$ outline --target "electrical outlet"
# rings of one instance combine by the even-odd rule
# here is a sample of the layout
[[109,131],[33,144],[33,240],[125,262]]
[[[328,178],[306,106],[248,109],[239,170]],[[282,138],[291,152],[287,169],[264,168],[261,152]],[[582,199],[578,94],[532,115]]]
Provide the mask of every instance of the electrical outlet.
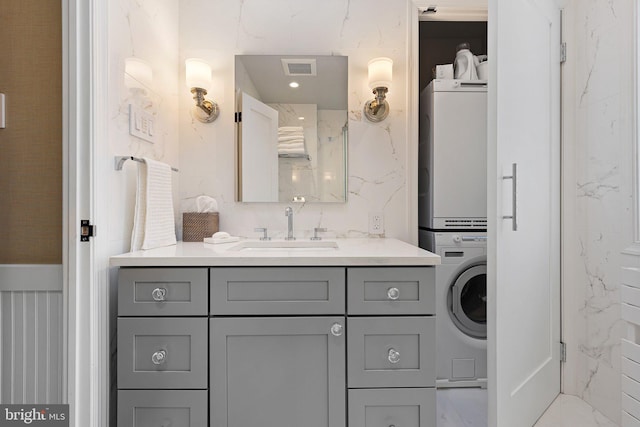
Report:
[[384,234],[384,221],[382,212],[369,212],[369,234],[373,234],[378,235]]

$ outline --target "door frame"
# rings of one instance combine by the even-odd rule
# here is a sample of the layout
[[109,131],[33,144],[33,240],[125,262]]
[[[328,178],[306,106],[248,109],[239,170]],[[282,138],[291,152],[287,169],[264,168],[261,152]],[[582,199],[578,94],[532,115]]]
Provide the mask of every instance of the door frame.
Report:
[[107,200],[97,194],[106,194],[104,174],[107,161],[106,152],[106,91],[108,70],[107,63],[107,22],[108,2],[101,0],[62,0],[63,59],[63,273],[63,319],[64,341],[63,394],[70,407],[70,426],[108,426],[109,400],[109,384],[108,279],[106,239],[94,239],[89,242],[79,242],[80,219],[89,219],[94,224],[101,222]]

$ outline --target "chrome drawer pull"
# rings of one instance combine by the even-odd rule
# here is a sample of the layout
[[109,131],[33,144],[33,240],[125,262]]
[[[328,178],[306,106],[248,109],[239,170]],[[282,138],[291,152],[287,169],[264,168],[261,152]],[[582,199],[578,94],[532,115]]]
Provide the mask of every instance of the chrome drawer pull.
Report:
[[156,365],[160,365],[166,362],[166,351],[164,350],[158,350],[153,354],[151,358],[152,362]]
[[389,300],[397,300],[399,297],[399,289],[395,287],[393,287],[388,289],[387,294]]
[[164,288],[155,288],[152,292],[152,298],[156,301],[165,301],[166,293],[166,289]]
[[331,327],[330,332],[331,330],[331,334],[337,337],[342,335],[343,333],[343,327],[342,325],[338,323],[334,323]]
[[391,348],[388,353],[388,359],[390,363],[395,364],[399,362],[400,360],[400,353],[393,348]]

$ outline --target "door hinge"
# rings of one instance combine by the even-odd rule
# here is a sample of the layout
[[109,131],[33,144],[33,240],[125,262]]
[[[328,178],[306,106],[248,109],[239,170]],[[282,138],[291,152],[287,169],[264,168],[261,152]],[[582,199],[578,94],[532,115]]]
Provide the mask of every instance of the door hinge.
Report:
[[566,42],[562,42],[560,48],[560,62],[561,64],[566,62],[567,58],[567,47]]
[[91,237],[95,237],[97,234],[97,227],[91,224],[89,220],[81,220],[80,229],[80,242],[88,242]]
[[564,363],[566,362],[566,345],[564,342],[560,342],[560,361]]
[[239,112],[236,112],[235,115],[235,119],[234,117],[235,123],[238,123],[242,121],[242,117],[241,114],[243,113]]

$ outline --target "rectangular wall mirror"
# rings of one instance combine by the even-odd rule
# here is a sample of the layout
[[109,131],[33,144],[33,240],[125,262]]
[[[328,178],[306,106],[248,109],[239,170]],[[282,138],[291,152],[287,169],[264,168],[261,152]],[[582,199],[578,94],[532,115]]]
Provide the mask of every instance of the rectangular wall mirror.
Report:
[[244,202],[346,202],[346,175],[348,128],[347,123],[348,77],[348,62],[346,56],[282,55],[236,55],[235,62],[236,114],[238,158],[238,200]]

